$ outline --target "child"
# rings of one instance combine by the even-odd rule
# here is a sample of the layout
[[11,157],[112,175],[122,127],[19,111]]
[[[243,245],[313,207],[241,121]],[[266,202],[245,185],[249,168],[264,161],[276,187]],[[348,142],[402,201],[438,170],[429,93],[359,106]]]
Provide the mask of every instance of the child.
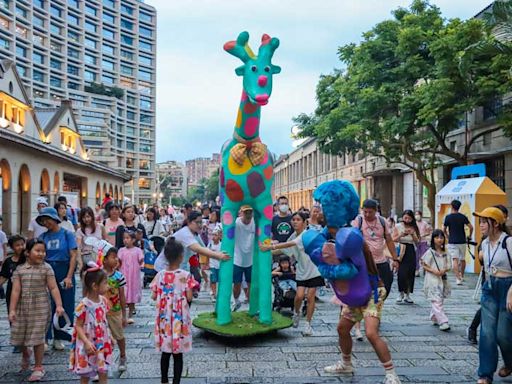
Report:
[[279,259],[279,266],[272,271],[272,276],[277,276],[279,281],[278,283],[284,294],[290,290],[297,291],[297,284],[295,280],[295,271],[294,267],[290,263],[290,257],[286,255],[281,255]]
[[130,231],[126,231],[123,236],[123,242],[125,246],[119,250],[118,255],[121,264],[120,269],[126,279],[126,301],[129,307],[129,311],[127,323],[132,325],[135,321],[131,317],[136,313],[135,308],[135,304],[141,302],[142,292],[142,286],[140,272],[142,266],[143,268],[144,255],[141,249],[135,246],[136,236],[134,232]]
[[426,296],[431,302],[431,307],[430,317],[434,325],[439,325],[440,331],[446,331],[450,330],[448,319],[444,311],[443,304],[445,298],[449,297],[450,293],[450,287],[448,282],[446,273],[451,269],[450,261],[445,252],[445,245],[446,241],[445,236],[442,230],[437,229],[432,232],[430,249],[426,251],[421,260],[425,271],[424,288],[424,292]]
[[[214,303],[216,301],[217,291],[217,285],[219,277],[219,273],[220,263],[218,259],[209,258],[210,278],[211,295],[211,299]],[[212,235],[212,240],[208,244],[209,249],[215,252],[221,252],[221,237],[222,229],[218,226],[213,230]]]
[[0,272],[0,286],[4,284],[6,280],[7,282],[6,298],[7,310],[9,313],[12,290],[12,277],[14,272],[18,266],[23,264],[26,260],[25,251],[25,240],[22,236],[18,235],[11,236],[8,241],[8,245],[14,252],[11,256],[6,258],[3,263]]
[[116,246],[116,232],[118,227],[124,225],[124,221],[120,217],[121,210],[119,206],[115,203],[108,203],[106,209],[108,217],[104,222],[106,233],[106,239],[112,246]]
[[105,296],[109,302],[110,309],[107,315],[108,324],[113,338],[118,344],[120,352],[120,358],[118,368],[119,373],[127,370],[126,347],[124,329],[127,323],[126,308],[126,299],[124,289],[126,282],[124,275],[117,269],[119,262],[116,248],[110,248],[105,255],[103,262],[103,269],[107,275],[108,289]]
[[161,383],[168,383],[169,360],[172,353],[174,364],[173,371],[173,384],[180,384],[183,367],[183,353],[191,350],[192,344],[191,318],[189,308],[193,296],[192,289],[197,283],[189,272],[179,269],[184,257],[184,249],[182,244],[171,237],[166,241],[164,252],[168,265],[166,269],[159,272],[151,284],[152,299],[156,300],[155,341],[157,350],[162,352],[160,364],[161,368]]
[[50,265],[44,262],[46,251],[45,243],[38,239],[30,239],[27,244],[25,253],[27,261],[17,267],[12,276],[12,290],[9,314],[9,320],[11,324],[11,344],[21,347],[22,355],[21,370],[28,370],[30,363],[30,352],[29,347],[33,347],[35,360],[35,364],[28,381],[39,381],[45,376],[45,371],[42,366],[46,331],[51,318],[51,310],[48,290],[56,304],[56,313],[59,317],[64,314],[61,298],[53,270]]
[[83,267],[83,280],[85,296],[75,309],[75,322],[70,355],[69,369],[80,376],[80,384],[89,383],[89,379],[94,378],[97,374],[100,384],[107,383],[108,377],[108,371],[112,358],[112,343],[106,315],[109,309],[108,301],[103,295],[108,291],[107,275],[95,262],[90,261]]

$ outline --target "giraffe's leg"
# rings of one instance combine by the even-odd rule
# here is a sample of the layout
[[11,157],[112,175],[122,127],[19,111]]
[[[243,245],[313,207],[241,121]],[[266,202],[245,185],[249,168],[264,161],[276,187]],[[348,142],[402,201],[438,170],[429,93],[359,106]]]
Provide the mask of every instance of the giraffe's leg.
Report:
[[223,228],[223,233],[221,250],[227,253],[231,258],[230,260],[221,262],[220,266],[218,288],[216,306],[217,324],[224,325],[231,322],[231,311],[230,304],[233,280],[233,263],[235,240],[235,221],[237,216],[238,208],[228,202],[227,201],[221,210],[221,217]]
[[[257,276],[253,276],[253,285],[257,279],[258,289],[259,322],[269,325],[272,321],[272,300],[271,267],[272,259],[270,251],[263,252],[258,248],[254,255],[253,266],[257,264]],[[258,232],[256,238],[258,242],[266,243],[270,242],[272,212],[272,200],[270,195],[268,198],[262,199],[256,203],[255,211],[258,212],[257,221]]]
[[254,218],[256,225],[256,231],[254,245],[253,258],[251,274],[250,298],[249,303],[249,315],[253,316],[257,314],[260,310],[259,305],[259,291],[260,287],[259,280],[259,272],[258,255],[260,251],[258,243],[258,234],[261,230],[258,226],[258,219],[261,214],[256,211],[254,213]]

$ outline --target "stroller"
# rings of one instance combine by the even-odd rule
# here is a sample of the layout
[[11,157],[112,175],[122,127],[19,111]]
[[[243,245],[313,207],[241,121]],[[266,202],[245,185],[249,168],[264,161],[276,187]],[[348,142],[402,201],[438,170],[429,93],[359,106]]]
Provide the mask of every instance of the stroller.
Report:
[[[283,290],[279,285],[279,278],[276,276],[272,276],[272,283],[274,290],[274,298],[272,308],[273,311],[281,312],[282,308],[289,308],[293,313],[294,307],[294,300],[297,293],[292,289],[285,292]],[[302,315],[305,316],[307,309],[307,300],[305,299],[303,304],[302,311]]]
[[[155,261],[165,244],[165,240],[163,237],[154,235],[150,237],[149,241],[145,241],[144,252],[144,266],[143,270],[144,274],[143,283],[144,289],[152,280],[156,276],[157,272],[154,268]],[[153,245],[155,251],[151,250],[149,243],[150,241]]]

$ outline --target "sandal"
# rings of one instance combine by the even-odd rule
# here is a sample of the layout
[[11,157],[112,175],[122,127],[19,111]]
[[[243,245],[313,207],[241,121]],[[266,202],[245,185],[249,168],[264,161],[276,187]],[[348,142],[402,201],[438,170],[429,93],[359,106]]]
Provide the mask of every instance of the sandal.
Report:
[[32,373],[28,379],[29,382],[37,382],[41,380],[44,376],[45,374],[45,370],[41,367],[35,367],[32,372]]
[[492,384],[492,381],[487,378],[479,378],[477,382],[477,384]]
[[512,368],[511,368],[504,366],[499,369],[498,374],[501,377],[507,377],[511,375],[512,373]]

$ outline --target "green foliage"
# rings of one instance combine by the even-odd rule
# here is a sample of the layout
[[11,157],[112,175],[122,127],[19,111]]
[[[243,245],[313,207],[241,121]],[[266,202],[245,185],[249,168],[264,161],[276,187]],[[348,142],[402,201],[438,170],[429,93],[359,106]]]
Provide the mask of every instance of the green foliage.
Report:
[[180,207],[185,206],[183,205],[187,202],[186,199],[180,196],[176,197],[171,197],[171,203],[173,206]]
[[105,85],[92,82],[87,86],[84,87],[84,90],[87,92],[98,94],[115,97],[115,98],[122,99],[124,95],[124,90],[118,87],[112,86],[114,87],[106,87]]

